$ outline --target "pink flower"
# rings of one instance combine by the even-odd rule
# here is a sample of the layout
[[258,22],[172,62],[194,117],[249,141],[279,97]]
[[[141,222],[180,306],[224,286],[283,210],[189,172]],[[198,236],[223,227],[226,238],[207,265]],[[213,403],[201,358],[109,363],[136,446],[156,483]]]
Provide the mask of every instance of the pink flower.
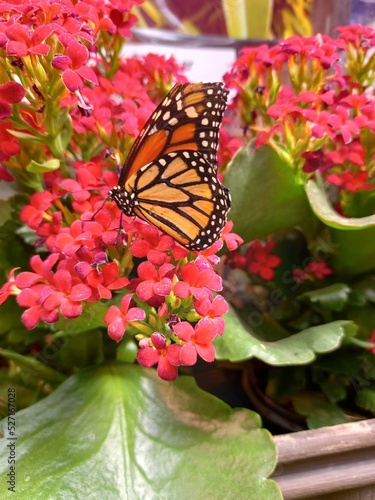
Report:
[[21,291],[21,292],[17,297],[17,302],[21,307],[25,307],[27,308],[22,315],[21,319],[26,328],[33,329],[37,326],[40,321],[42,321],[48,324],[55,323],[58,319],[59,314],[57,309],[47,310],[43,307],[43,303],[52,291],[48,285],[38,284],[31,288],[27,288]]
[[208,298],[200,301],[196,300],[194,303],[195,308],[197,313],[206,318],[209,318],[212,322],[218,335],[223,335],[225,327],[225,322],[222,316],[226,314],[229,309],[229,305],[221,295],[217,295],[212,301]]
[[82,314],[82,302],[90,298],[92,292],[90,287],[82,283],[74,283],[73,279],[70,273],[66,270],[61,269],[55,272],[52,282],[53,282],[55,288],[48,296],[43,303],[43,308],[49,311],[59,310],[63,316],[70,319],[78,317]]
[[128,278],[124,276],[120,277],[119,263],[115,262],[108,263],[107,261],[101,261],[99,260],[102,255],[107,258],[106,254],[103,252],[96,255],[92,263],[86,261],[80,262],[75,266],[75,269],[80,276],[85,279],[86,283],[90,286],[93,292],[93,295],[96,300],[105,299],[109,300],[112,296],[112,290],[120,289],[127,286],[129,282]]
[[348,170],[346,170],[340,174],[329,174],[326,179],[332,184],[340,187],[340,188],[350,192],[356,192],[362,190],[370,190],[374,189],[374,186],[366,183],[369,179],[369,175],[367,171],[361,171],[354,173]]
[[10,295],[17,295],[19,294],[21,290],[15,285],[15,271],[19,269],[18,266],[17,268],[13,268],[9,273],[7,282],[0,288],[0,305],[5,302]]
[[130,248],[130,251],[135,257],[140,258],[147,257],[150,263],[156,266],[160,266],[166,262],[167,258],[167,252],[175,246],[174,240],[169,236],[160,233],[155,227],[148,224],[139,225],[139,232],[143,237],[143,239],[136,239]]
[[110,326],[108,326],[108,332],[110,337],[117,342],[121,340],[125,332],[127,324],[131,324],[136,321],[141,321],[145,319],[146,315],[143,309],[136,307],[128,308],[132,299],[132,293],[124,296],[121,302],[120,309],[116,306],[111,306],[108,310],[103,321]]
[[142,301],[151,302],[150,304],[158,307],[164,301],[164,297],[168,296],[172,289],[172,283],[171,276],[174,272],[174,265],[166,263],[161,266],[157,269],[154,265],[147,261],[144,261],[138,267],[138,273],[139,279],[135,280],[132,280],[132,289],[136,283],[136,292],[138,296]]
[[216,274],[214,270],[211,267],[199,268],[197,264],[199,257],[196,262],[189,262],[182,267],[180,274],[182,280],[177,283],[174,288],[174,293],[179,297],[186,298],[192,295],[201,300],[205,298],[209,295],[209,291],[222,291],[222,280],[220,276]]
[[229,251],[237,250],[238,246],[242,244],[244,240],[238,235],[235,233],[230,232],[233,228],[233,222],[228,220],[224,227],[221,234],[221,237],[225,242]]
[[89,56],[89,51],[83,44],[72,38],[66,48],[66,54],[55,54],[52,61],[52,65],[55,69],[63,71],[62,78],[64,84],[70,92],[75,92],[83,87],[85,80],[97,86],[98,81],[94,71],[85,65]]
[[8,56],[13,56],[21,58],[27,56],[29,53],[47,56],[50,50],[50,46],[44,41],[54,33],[60,31],[61,27],[57,24],[54,23],[37,26],[32,30],[23,24],[15,23],[8,26],[5,30],[5,34],[8,39],[6,46],[6,51]]
[[141,366],[148,367],[158,364],[157,372],[160,378],[167,381],[172,381],[176,379],[178,375],[178,370],[177,368],[180,363],[179,356],[181,346],[177,344],[173,344],[167,345],[165,336],[158,332],[152,334],[150,339],[145,339],[140,342],[140,349],[137,354],[137,360]]
[[24,88],[18,82],[8,81],[0,86],[0,120],[7,118],[11,115],[12,111],[11,105],[17,103],[21,102],[24,97],[26,92]]
[[190,366],[196,363],[198,355],[207,362],[212,362],[215,358],[216,353],[212,343],[217,334],[215,327],[211,320],[207,319],[202,319],[197,324],[194,329],[191,324],[185,321],[179,323],[175,326],[173,331],[177,335],[179,339],[185,342],[181,349],[179,354],[181,363],[186,366]]
[[49,219],[52,217],[45,211],[53,206],[53,197],[51,193],[47,192],[39,192],[33,194],[30,199],[30,204],[23,207],[20,216],[20,220],[27,223],[29,227],[35,230],[37,229],[44,219]]

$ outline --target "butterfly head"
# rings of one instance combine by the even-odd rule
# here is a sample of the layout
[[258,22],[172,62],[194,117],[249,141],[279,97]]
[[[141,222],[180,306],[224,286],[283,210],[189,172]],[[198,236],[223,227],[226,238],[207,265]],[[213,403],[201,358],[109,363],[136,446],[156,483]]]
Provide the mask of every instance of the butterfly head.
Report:
[[126,215],[130,216],[134,215],[133,209],[134,205],[135,197],[134,193],[125,190],[122,186],[118,185],[113,187],[108,193],[108,197],[112,200],[116,202],[121,211]]

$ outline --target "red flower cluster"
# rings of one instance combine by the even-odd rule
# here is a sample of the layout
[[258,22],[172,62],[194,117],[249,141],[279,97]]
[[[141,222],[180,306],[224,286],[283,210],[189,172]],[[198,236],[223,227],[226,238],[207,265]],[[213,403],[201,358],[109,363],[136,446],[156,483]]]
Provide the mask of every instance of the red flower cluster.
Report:
[[324,280],[327,277],[333,274],[333,270],[329,266],[326,261],[323,260],[319,261],[313,261],[307,264],[303,269],[299,268],[293,270],[293,277],[297,283],[302,283],[306,281]]
[[220,240],[199,255],[187,251],[171,238],[143,221],[122,215],[114,202],[103,205],[106,194],[119,181],[115,169],[120,164],[158,101],[165,95],[173,82],[186,80],[174,59],[151,54],[139,59],[121,57],[122,42],[135,20],[129,9],[142,0],[118,0],[114,2],[83,0],[79,2],[42,0],[31,3],[27,0],[2,4],[0,11],[0,59],[10,67],[9,81],[0,86],[0,119],[6,119],[0,126],[1,151],[0,180],[15,179],[35,192],[20,212],[20,220],[35,233],[37,254],[31,258],[31,271],[15,273],[13,269],[6,284],[0,289],[0,304],[13,294],[24,311],[22,321],[29,330],[41,323],[54,324],[61,316],[73,320],[83,314],[88,304],[112,299],[115,291],[124,295],[119,306],[110,304],[104,320],[111,338],[119,343],[128,327],[140,342],[139,362],[147,367],[158,362],[160,376],[168,380],[177,377],[177,366],[194,364],[198,355],[211,362],[214,356],[213,339],[224,332],[224,317],[229,305],[216,293],[222,290],[222,280],[213,269],[219,260],[216,254],[226,241],[229,249],[235,249],[242,240],[231,232],[232,224],[228,223]]
[[275,275],[275,270],[282,262],[280,257],[271,253],[275,245],[275,241],[270,241],[264,244],[260,241],[253,241],[248,247],[244,255],[238,251],[230,252],[226,258],[226,261],[229,266],[233,268],[245,269],[250,273],[259,276],[266,281],[271,281]]
[[[100,164],[86,164],[80,162],[77,166],[77,179],[85,179],[85,185],[78,186],[78,181],[61,180],[58,173],[50,173],[48,177],[52,192],[35,193],[26,207],[21,211],[21,218],[40,237],[38,245],[47,249],[51,254],[43,261],[38,254],[31,259],[32,272],[22,272],[15,278],[12,272],[8,283],[1,290],[4,299],[11,294],[16,295],[18,304],[26,309],[22,316],[23,324],[30,329],[35,328],[40,321],[51,324],[58,320],[59,314],[70,319],[80,316],[84,309],[84,304],[111,298],[114,291],[126,288],[133,293],[124,296],[120,307],[111,306],[105,318],[110,336],[119,343],[128,324],[135,326],[142,321],[146,325],[138,330],[143,332],[150,321],[141,305],[153,306],[168,349],[177,342],[178,346],[208,344],[218,335],[224,333],[224,321],[222,317],[228,310],[228,305],[222,297],[213,294],[222,290],[221,278],[213,269],[213,263],[219,262],[214,252],[224,244],[221,240],[198,257],[177,244],[172,238],[143,222],[123,215],[123,231],[119,234],[119,210],[115,204],[110,203],[93,217],[94,212],[102,204],[102,199],[90,193],[88,187],[102,191],[104,187],[101,180],[105,172],[99,174]],[[70,190],[76,212],[83,212],[81,220],[76,220],[69,226],[65,226],[66,209],[58,211]],[[193,364],[194,355],[186,348],[181,351],[182,358],[173,364],[176,376],[178,364]],[[144,259],[137,268],[137,276],[129,279],[134,257]],[[187,317],[198,322],[195,333],[186,334]],[[201,357],[212,360],[213,347],[206,346],[206,351],[197,348],[197,353],[211,352]],[[162,378],[171,379],[171,374],[159,369]],[[239,238],[227,234],[222,237],[229,238],[233,245]],[[143,353],[138,360],[149,366]],[[185,323],[185,333],[181,333],[179,325]],[[172,317],[175,325],[172,330],[168,325]],[[134,300],[141,307],[129,307]],[[105,179],[116,181],[113,174]],[[152,349],[159,349],[152,342]],[[145,346],[145,339],[140,345]]]
[[[198,256],[180,246],[170,237],[144,222],[122,215],[123,229],[119,235],[120,211],[114,203],[109,203],[95,215],[95,211],[101,206],[103,198],[90,192],[94,189],[102,191],[106,188],[100,179],[104,178],[113,185],[118,180],[113,173],[102,171],[100,164],[78,162],[77,167],[77,181],[66,179],[61,180],[60,174],[52,172],[47,175],[50,192],[35,193],[21,213],[21,218],[39,237],[38,246],[47,248],[49,256],[43,261],[38,254],[31,258],[32,272],[21,272],[15,278],[12,272],[8,283],[0,290],[0,301],[12,294],[16,295],[18,304],[26,309],[21,318],[27,329],[35,328],[40,321],[51,324],[58,320],[59,314],[70,319],[80,316],[84,309],[84,304],[111,298],[114,291],[126,288],[134,293],[125,295],[119,307],[111,305],[105,317],[110,337],[119,342],[124,334],[128,323],[135,326],[141,322],[145,325],[138,330],[153,332],[152,326],[156,320],[146,316],[145,310],[149,311],[151,306],[155,308],[153,315],[157,320],[158,327],[162,332],[151,338],[148,348],[159,350],[160,336],[164,338],[167,352],[177,352],[177,347],[170,349],[176,343],[178,347],[191,346],[181,350],[181,357],[172,363],[176,376],[178,364],[193,364],[192,346],[196,346],[196,352],[206,359],[212,360],[212,339],[224,332],[224,321],[222,317],[228,310],[228,305],[222,297],[213,294],[222,290],[222,279],[213,269],[213,264],[218,262],[215,252],[224,244],[220,239],[214,246]],[[76,220],[69,226],[63,221],[75,215],[68,212],[64,202],[70,191],[75,212],[82,213],[81,220]],[[137,268],[135,277],[129,278],[134,258],[144,259]],[[222,237],[228,239],[233,247],[240,238],[226,234]],[[148,367],[151,358],[142,353],[138,359]],[[171,379],[171,374],[159,369],[162,378]],[[141,347],[144,352],[145,341],[143,333]],[[188,321],[198,322],[194,329]],[[134,301],[140,307],[130,307]],[[153,344],[153,338],[159,339],[159,343]],[[185,331],[179,327],[185,323]]]

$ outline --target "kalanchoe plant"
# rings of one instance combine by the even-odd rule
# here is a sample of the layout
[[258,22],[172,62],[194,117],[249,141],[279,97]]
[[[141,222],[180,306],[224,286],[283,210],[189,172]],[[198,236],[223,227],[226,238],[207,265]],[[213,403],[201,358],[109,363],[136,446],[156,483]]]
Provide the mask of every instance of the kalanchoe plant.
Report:
[[[190,484],[188,495],[198,498],[205,491],[214,496],[234,490],[247,468],[252,479],[246,479],[246,487],[279,498],[277,484],[265,480],[275,465],[274,447],[267,433],[260,429],[258,416],[246,410],[233,412],[227,405],[200,390],[189,376],[177,380],[178,370],[190,371],[200,358],[211,363],[215,357],[214,339],[223,335],[228,304],[220,294],[223,281],[216,269],[223,244],[234,251],[243,240],[231,232],[233,224],[228,222],[217,242],[202,252],[191,252],[145,221],[122,215],[115,202],[105,201],[109,190],[118,184],[118,166],[124,162],[132,143],[157,105],[175,83],[187,81],[175,60],[152,54],[139,59],[127,58],[124,43],[136,18],[131,11],[141,0],[29,1],[4,2],[0,8],[0,176],[1,180],[0,263],[3,282],[0,292],[0,348],[2,435],[22,438],[17,449],[17,482],[8,486],[22,496],[70,496],[74,482],[74,496],[113,497],[186,497],[185,484]],[[16,394],[17,414],[17,433],[7,427],[7,388]],[[235,456],[238,471],[219,481],[220,462],[226,465]],[[259,449],[269,457],[266,469],[264,455],[257,466],[249,461],[249,453],[256,455]],[[3,449],[0,455],[1,476],[5,478],[10,467]],[[211,441],[214,452],[210,460],[199,448]],[[129,460],[111,461],[122,449]],[[41,477],[46,464],[57,473]],[[70,438],[54,426],[61,421]],[[100,468],[94,479],[90,471]],[[197,466],[202,478],[196,481]]]
[[[15,391],[17,406],[17,477],[15,491],[26,498],[51,495],[66,497],[88,495],[106,498],[230,498],[240,487],[256,498],[282,498],[275,482],[268,480],[277,460],[272,440],[253,411],[234,409],[198,388],[191,376],[199,359],[240,361],[247,380],[254,377],[254,365],[269,376],[260,382],[268,395],[292,408],[301,427],[343,421],[374,412],[373,364],[374,298],[373,133],[372,59],[369,50],[375,38],[370,28],[343,28],[337,41],[327,37],[293,38],[273,47],[246,50],[225,78],[228,87],[237,91],[218,154],[220,175],[231,189],[234,208],[218,242],[201,252],[191,252],[147,222],[122,215],[115,202],[105,201],[109,190],[118,184],[118,171],[148,117],[174,84],[187,81],[175,60],[152,54],[139,59],[126,58],[126,45],[140,0],[16,1],[0,6],[0,266],[4,281],[0,293],[1,400],[6,402],[8,387]],[[9,472],[8,456],[0,454],[1,477]],[[325,411],[326,419],[314,420],[314,410]],[[4,435],[9,431],[7,418],[2,421]],[[246,134],[232,134],[237,124]],[[354,393],[356,407],[347,405]],[[241,143],[247,144],[232,158]]]
[[[249,347],[231,351],[231,360],[237,361],[254,356],[275,367],[268,370],[268,380],[260,379],[252,369],[249,373],[253,383],[265,388],[266,395],[301,416],[298,425],[313,427],[373,416],[375,412],[374,360],[375,228],[375,132],[374,59],[375,32],[371,27],[349,26],[339,28],[336,40],[324,35],[288,38],[271,47],[265,46],[244,49],[231,69],[224,77],[227,87],[233,89],[232,121],[241,132],[236,134],[244,146],[226,168],[225,181],[231,189],[234,201],[231,216],[237,232],[249,243],[227,256],[227,263],[231,268],[228,291],[242,319],[242,327],[252,338],[245,339]],[[289,422],[280,423],[280,414],[274,420],[275,428],[294,429],[296,415],[291,413]],[[233,340],[226,336],[218,356],[226,357],[225,343]],[[313,362],[316,353],[328,353],[302,369],[301,364]],[[285,358],[282,347],[291,349],[289,358]],[[267,343],[267,348],[261,352],[259,340]],[[304,355],[297,354],[304,344]],[[307,356],[307,341],[312,351]]]
[[[108,189],[117,184],[116,159],[121,161],[154,105],[152,99],[159,100],[172,81],[184,80],[175,61],[151,55],[142,60],[120,60],[114,73],[108,78],[109,54],[90,53],[95,38],[84,15],[78,27],[84,34],[71,33],[63,23],[54,22],[32,32],[32,40],[40,32],[38,49],[27,46],[30,27],[26,24],[11,25],[4,32],[4,69],[8,63],[7,77],[12,79],[2,85],[2,97],[12,96],[4,105],[3,118],[9,121],[8,133],[19,139],[19,153],[15,151],[4,163],[5,171],[23,186],[33,187],[36,191],[20,212],[20,218],[35,234],[34,248],[43,253],[30,259],[31,271],[18,272],[12,287],[9,282],[4,285],[1,301],[15,294],[18,305],[27,309],[22,315],[22,323],[29,329],[35,329],[41,321],[51,326],[61,317],[73,319],[85,314],[85,305],[112,299],[114,291],[126,289],[120,307],[111,305],[104,318],[110,337],[119,343],[128,324],[141,342],[142,352],[138,357],[139,363],[149,367],[151,357],[145,358],[144,346],[149,338],[150,348],[160,352],[151,342],[156,329],[165,346],[160,359],[170,352],[175,342],[174,353],[186,343],[191,344],[190,336],[186,342],[171,325],[172,316],[176,325],[181,321],[190,320],[200,334],[206,329],[210,344],[208,359],[213,361],[214,349],[211,343],[216,335],[223,334],[223,327],[216,329],[212,319],[226,314],[228,306],[213,309],[214,293],[222,291],[222,281],[212,268],[219,261],[215,254],[223,245],[222,240],[198,256],[175,243],[173,239],[146,223],[123,215],[112,203],[102,208]],[[172,365],[159,364],[158,375],[167,381],[177,378],[177,365],[195,365],[194,356],[184,357],[185,363],[176,356]],[[96,29],[97,42],[100,46],[102,32],[110,27],[99,23]],[[27,95],[27,88],[14,81],[18,78],[26,84],[32,82],[33,99]],[[62,109],[48,101],[51,95],[62,105]],[[19,31],[23,43],[14,44],[13,39]],[[33,145],[31,151],[23,147],[22,141]],[[11,104],[21,102],[18,109],[12,111]],[[202,358],[206,357],[203,349],[197,349]],[[13,284],[14,268],[9,276]],[[201,317],[198,310],[209,312]],[[111,10],[107,22],[115,14]],[[134,259],[142,259],[135,267]],[[234,239],[229,246],[237,247]]]

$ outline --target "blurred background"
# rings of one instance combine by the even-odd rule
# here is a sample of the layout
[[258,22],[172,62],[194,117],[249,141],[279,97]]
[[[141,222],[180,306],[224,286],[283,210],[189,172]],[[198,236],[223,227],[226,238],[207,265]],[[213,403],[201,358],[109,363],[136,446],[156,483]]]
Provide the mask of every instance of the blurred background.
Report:
[[205,81],[220,80],[237,56],[242,47],[264,43],[271,44],[282,38],[286,38],[294,35],[309,36],[319,33],[336,37],[336,26],[360,23],[375,26],[375,0],[194,0],[147,0],[135,9],[138,20],[131,45],[127,46],[126,51],[129,56],[142,55],[152,52],[175,57],[179,63],[187,68],[187,77],[192,81]]

